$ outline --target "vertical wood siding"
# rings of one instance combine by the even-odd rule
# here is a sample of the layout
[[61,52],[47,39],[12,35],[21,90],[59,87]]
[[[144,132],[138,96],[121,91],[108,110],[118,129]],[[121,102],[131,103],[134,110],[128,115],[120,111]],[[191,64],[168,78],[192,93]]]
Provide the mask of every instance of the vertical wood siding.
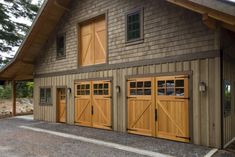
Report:
[[[113,129],[119,131],[125,132],[127,127],[127,120],[126,81],[127,76],[156,74],[157,75],[165,73],[168,74],[176,72],[186,72],[191,71],[192,73],[189,83],[190,105],[191,110],[190,113],[191,117],[190,123],[191,137],[193,137],[193,143],[209,146],[220,147],[220,75],[219,71],[220,67],[220,58],[210,58],[212,59],[192,60],[194,61],[177,62],[153,65],[111,70],[77,74],[43,78],[35,78],[34,100],[35,102],[35,119],[43,120],[52,122],[56,122],[56,87],[65,86],[72,89],[72,93],[67,98],[67,123],[74,124],[74,81],[80,79],[100,78],[102,80],[103,77],[112,77],[112,91],[113,95],[112,100],[113,109],[112,113]],[[39,106],[39,88],[44,86],[53,86],[53,106]],[[207,85],[207,91],[204,93],[200,93],[198,89],[199,83],[200,81],[204,81]],[[121,88],[121,93],[117,94],[115,88],[118,84]]]
[[224,80],[229,80],[232,86],[232,103],[231,114],[230,116],[224,117],[224,145],[225,145],[232,140],[235,136],[235,87],[234,89],[235,83],[235,64],[229,61],[225,60],[224,61]]

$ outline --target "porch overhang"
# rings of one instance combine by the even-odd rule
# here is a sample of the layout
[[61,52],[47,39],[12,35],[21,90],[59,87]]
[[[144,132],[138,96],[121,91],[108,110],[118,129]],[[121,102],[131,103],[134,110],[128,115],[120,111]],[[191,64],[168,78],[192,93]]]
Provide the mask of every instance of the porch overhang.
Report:
[[12,61],[10,62],[4,67],[0,70],[0,80],[28,80],[33,79],[33,76],[34,62],[36,58],[40,53],[40,52],[47,41],[49,36],[54,32],[54,29],[66,10],[68,10],[67,8],[69,4],[70,0],[45,0],[42,7],[39,12],[32,25],[25,39],[21,45]]

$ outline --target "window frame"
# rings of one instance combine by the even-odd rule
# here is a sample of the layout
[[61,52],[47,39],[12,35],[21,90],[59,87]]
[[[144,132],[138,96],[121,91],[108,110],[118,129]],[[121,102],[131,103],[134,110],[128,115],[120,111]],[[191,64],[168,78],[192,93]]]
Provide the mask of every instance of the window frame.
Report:
[[[53,88],[51,87],[40,87],[39,90],[39,105],[42,106],[52,106],[53,104]],[[50,89],[51,101],[49,102],[41,102],[41,90],[44,90],[44,93],[46,89]]]
[[[144,9],[142,6],[141,8],[137,8],[127,12],[125,15],[125,41],[127,45],[132,44],[142,43],[144,39]],[[128,40],[128,16],[132,14],[136,14],[134,13],[139,12],[140,16],[140,37],[135,39]]]
[[[67,58],[66,57],[66,33],[59,33],[58,35],[57,33],[56,40],[56,59],[58,60]],[[59,55],[58,50],[58,39],[61,37],[65,38],[64,39],[64,46],[63,53],[64,51],[63,55],[59,56],[58,53]]]

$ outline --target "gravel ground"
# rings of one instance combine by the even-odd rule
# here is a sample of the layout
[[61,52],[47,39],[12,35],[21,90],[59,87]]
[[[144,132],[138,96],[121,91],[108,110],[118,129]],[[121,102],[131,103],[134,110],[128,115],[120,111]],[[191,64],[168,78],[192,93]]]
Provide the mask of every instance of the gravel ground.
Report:
[[30,118],[27,119],[11,118],[0,120],[0,157],[100,157],[142,157],[142,155],[135,153],[120,150],[95,144],[93,144],[76,140],[62,137],[46,133],[38,132],[21,128],[18,126],[26,126],[59,132],[69,134],[110,142],[119,144],[144,150],[166,154],[178,157],[202,157],[206,154],[211,150],[210,148],[177,142],[170,141],[148,137],[134,135],[116,132],[70,125],[54,123],[50,123],[38,121],[30,120]]

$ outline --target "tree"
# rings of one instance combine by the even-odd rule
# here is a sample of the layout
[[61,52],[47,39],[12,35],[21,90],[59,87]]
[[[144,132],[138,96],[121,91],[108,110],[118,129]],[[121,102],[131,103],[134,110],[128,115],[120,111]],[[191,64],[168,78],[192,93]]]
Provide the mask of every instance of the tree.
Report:
[[[39,9],[42,2],[42,0],[38,0],[38,4],[34,4],[33,5],[32,0],[0,0],[0,67],[3,63],[4,64],[10,60],[9,58],[7,59],[3,57],[4,52],[5,53],[9,54],[13,52],[14,52],[14,48],[19,46],[22,42],[25,35],[29,29],[30,25],[32,21],[35,17]],[[24,21],[29,21],[27,22]]]

